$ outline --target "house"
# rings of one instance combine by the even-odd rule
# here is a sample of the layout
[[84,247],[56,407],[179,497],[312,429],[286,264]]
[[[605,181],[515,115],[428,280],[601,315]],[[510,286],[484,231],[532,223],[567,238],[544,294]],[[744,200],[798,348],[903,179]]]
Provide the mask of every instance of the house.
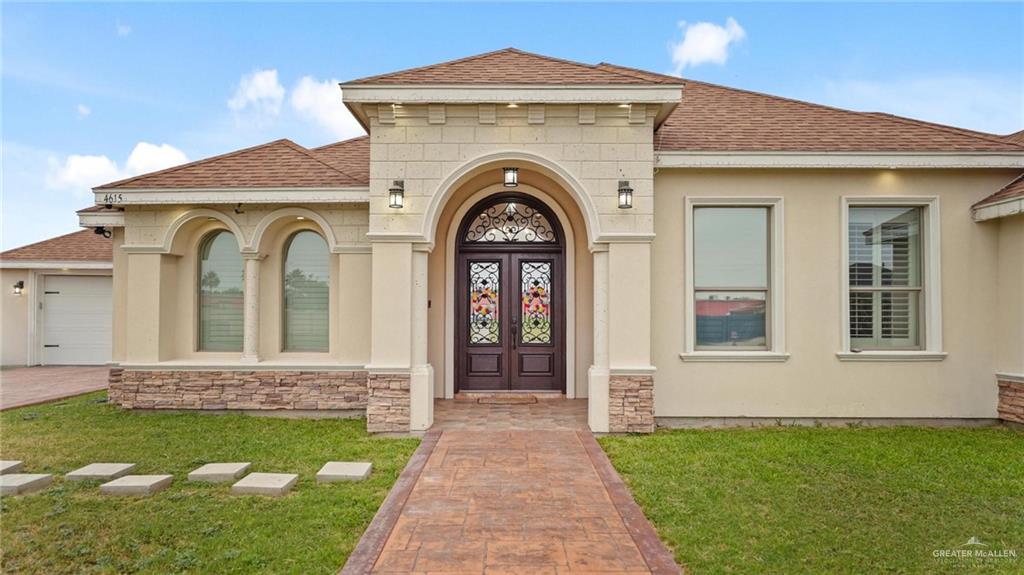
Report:
[[89,228],[0,253],[0,304],[2,308],[2,366],[108,364],[112,357],[112,240]]
[[[339,96],[369,135],[313,149],[280,140],[94,188],[98,212],[82,213],[81,224],[112,231],[114,246],[112,401],[129,408],[260,409],[365,409],[370,431],[425,430],[432,425],[434,399],[473,393],[528,392],[586,399],[593,431],[638,432],[712,418],[812,418],[989,420],[1024,415],[1020,387],[1024,381],[1024,145],[1019,134],[1005,137],[882,114],[854,112],[607,64],[590,65],[509,49],[345,83]],[[698,330],[729,315],[743,328]],[[742,301],[735,311],[721,312],[719,301]]]

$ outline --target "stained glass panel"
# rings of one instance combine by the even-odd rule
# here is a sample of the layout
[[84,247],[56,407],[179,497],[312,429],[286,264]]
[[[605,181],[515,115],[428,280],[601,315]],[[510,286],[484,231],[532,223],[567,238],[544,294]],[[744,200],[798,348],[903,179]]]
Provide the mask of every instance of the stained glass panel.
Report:
[[551,262],[521,262],[521,273],[522,311],[521,342],[525,344],[535,343],[544,344],[551,342],[551,311],[550,307],[551,289]]
[[474,243],[556,243],[558,240],[553,228],[547,217],[533,208],[520,202],[502,201],[489,206],[476,217],[466,231],[464,241]]
[[469,344],[499,344],[500,336],[499,302],[501,275],[499,261],[491,262],[470,262],[469,273],[470,304],[469,323]]

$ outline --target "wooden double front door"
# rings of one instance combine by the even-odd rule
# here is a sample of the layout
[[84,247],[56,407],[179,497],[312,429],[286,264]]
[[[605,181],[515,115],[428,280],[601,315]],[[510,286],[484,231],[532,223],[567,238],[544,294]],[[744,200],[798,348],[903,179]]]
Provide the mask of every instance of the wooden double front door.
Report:
[[458,391],[565,391],[565,278],[562,233],[552,215],[532,197],[519,194],[501,194],[489,198],[472,209],[461,227],[456,260],[457,301],[456,306],[456,385]]

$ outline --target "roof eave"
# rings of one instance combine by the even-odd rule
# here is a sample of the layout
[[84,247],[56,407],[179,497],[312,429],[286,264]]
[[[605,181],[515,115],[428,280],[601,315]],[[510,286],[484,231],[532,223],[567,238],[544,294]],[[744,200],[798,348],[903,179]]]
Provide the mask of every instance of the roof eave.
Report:
[[990,203],[978,205],[972,208],[972,217],[975,222],[985,221],[999,218],[1012,216],[1020,214],[1024,214],[1024,196],[1017,196]]
[[367,203],[369,199],[369,185],[320,187],[232,187],[210,188],[119,188],[115,190],[97,188],[93,189],[95,204],[115,207],[134,205],[224,204],[240,204],[315,203]]
[[954,151],[947,152],[935,151],[776,151],[770,150],[718,151],[655,150],[655,165],[660,168],[810,168],[834,169],[838,168],[861,169],[1009,169],[1024,168],[1024,152]]

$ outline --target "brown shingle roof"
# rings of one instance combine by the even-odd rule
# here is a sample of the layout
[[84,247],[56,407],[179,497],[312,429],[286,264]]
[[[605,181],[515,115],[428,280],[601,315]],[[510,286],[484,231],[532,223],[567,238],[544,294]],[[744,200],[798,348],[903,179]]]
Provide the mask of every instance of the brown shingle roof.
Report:
[[305,148],[287,139],[281,139],[264,144],[99,186],[95,189],[141,188],[327,188],[365,185],[365,181],[355,177],[327,162]]
[[1001,189],[995,193],[974,204],[972,207],[976,208],[985,206],[1020,197],[1024,197],[1024,173],[1013,180]]
[[924,152],[993,151],[1024,152],[1024,146],[999,136],[878,113],[862,113],[686,79],[681,103],[659,128],[655,141],[657,149],[687,151],[799,151],[816,152],[893,151]]
[[369,185],[369,170],[370,140],[368,136],[359,137],[311,149],[312,153],[324,161],[352,176],[363,185]]
[[604,64],[592,65],[527,52],[512,48],[499,50],[436,64],[353,80],[345,84],[416,85],[441,84],[570,85],[613,85],[680,84],[679,78]]
[[1017,132],[1004,136],[1004,138],[1010,141],[1015,143],[1024,144],[1024,130],[1022,130]]
[[107,208],[103,206],[96,205],[81,209],[76,211],[76,214],[91,213],[119,213],[123,212],[123,208]]
[[91,229],[86,229],[13,249],[0,253],[0,263],[9,260],[52,261],[65,262],[112,262],[112,241],[96,233]]

